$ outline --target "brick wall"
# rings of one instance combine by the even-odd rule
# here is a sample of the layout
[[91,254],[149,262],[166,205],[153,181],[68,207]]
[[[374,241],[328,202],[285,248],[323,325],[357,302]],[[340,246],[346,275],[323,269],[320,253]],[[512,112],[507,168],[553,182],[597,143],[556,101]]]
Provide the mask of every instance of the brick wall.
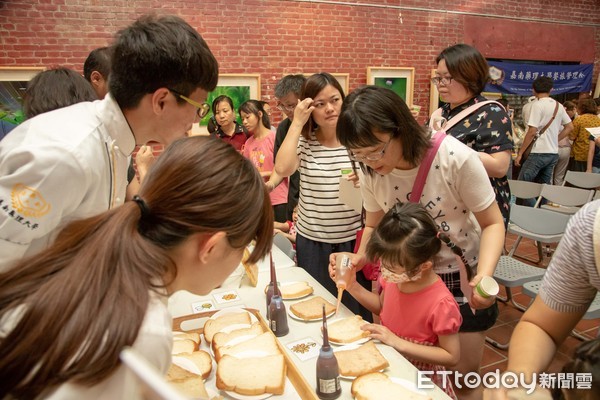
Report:
[[[280,77],[288,73],[324,71],[350,73],[350,90],[366,83],[366,66],[408,66],[416,68],[414,102],[422,106],[424,116],[429,107],[429,77],[437,53],[446,46],[461,42],[476,43],[484,55],[491,57],[506,57],[507,53],[530,59],[551,54],[560,60],[563,53],[572,54],[571,46],[583,46],[589,51],[580,53],[588,58],[574,61],[596,62],[595,75],[600,71],[600,5],[597,0],[580,0],[576,2],[562,2],[550,0],[455,1],[451,4],[446,0],[379,0],[312,2],[293,0],[140,0],[13,0],[0,2],[0,66],[67,66],[80,70],[90,50],[110,43],[113,33],[145,12],[173,13],[180,15],[201,32],[218,59],[222,73],[261,73],[261,96],[265,100],[272,100],[274,85]],[[497,40],[513,30],[515,24],[536,26],[537,37],[512,37],[510,42]],[[562,27],[573,37],[559,41]],[[522,19],[541,19],[552,22],[527,22]],[[275,109],[273,118],[277,121],[282,117]],[[575,29],[561,21],[577,24]],[[477,24],[474,37],[472,29],[474,20]],[[480,37],[494,39],[477,42]],[[559,43],[552,50],[552,42]]]

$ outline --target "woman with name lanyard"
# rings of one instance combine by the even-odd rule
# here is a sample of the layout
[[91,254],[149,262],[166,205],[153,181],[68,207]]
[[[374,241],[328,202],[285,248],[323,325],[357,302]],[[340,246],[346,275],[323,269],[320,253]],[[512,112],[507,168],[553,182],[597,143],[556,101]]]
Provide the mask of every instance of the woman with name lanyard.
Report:
[[[341,145],[336,136],[336,128],[338,117],[344,97],[344,92],[338,81],[329,73],[317,73],[308,78],[303,87],[300,101],[294,111],[294,118],[285,139],[278,152],[276,160],[275,171],[281,176],[287,177],[296,171],[300,170],[300,191],[298,207],[298,222],[296,226],[296,245],[298,265],[308,271],[315,279],[335,296],[338,292],[335,283],[330,279],[327,266],[331,252],[352,251],[355,245],[356,233],[361,227],[361,215],[339,201],[339,184],[343,169],[351,170],[352,166],[346,148]],[[372,314],[345,292],[342,302],[353,312],[361,315],[365,320],[372,321]],[[358,281],[362,286],[370,287],[370,283],[362,274],[358,274]]]
[[[434,218],[441,232],[449,236],[454,243],[461,248],[468,263],[477,269],[468,285],[472,288],[485,276],[492,276],[502,251],[505,232],[502,217],[486,172],[477,154],[454,138],[443,133],[435,136],[439,150],[432,147],[428,130],[417,123],[403,100],[394,92],[386,88],[367,86],[353,92],[345,99],[337,126],[337,135],[341,144],[348,148],[353,158],[361,163],[361,191],[366,212],[366,226],[358,253],[350,255],[352,265],[360,269],[366,264],[366,247],[372,232],[387,211],[399,200],[420,202]],[[485,298],[473,292],[470,302],[465,302],[464,297],[469,295],[461,291],[460,262],[448,247],[440,251],[434,270],[459,301],[463,321],[459,335],[461,350],[460,361],[454,370],[464,374],[479,370],[485,339],[485,331],[495,324],[498,312],[494,296]],[[481,398],[480,389],[470,389],[464,386],[455,388],[460,399]],[[337,253],[330,258],[330,270],[334,274]],[[431,165],[421,169],[428,157]]]

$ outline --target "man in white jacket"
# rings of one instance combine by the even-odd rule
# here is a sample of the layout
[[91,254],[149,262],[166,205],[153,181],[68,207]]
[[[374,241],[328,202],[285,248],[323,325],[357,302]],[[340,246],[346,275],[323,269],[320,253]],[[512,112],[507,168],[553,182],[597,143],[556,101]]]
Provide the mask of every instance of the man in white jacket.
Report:
[[112,47],[112,66],[109,85],[109,94],[101,101],[81,103],[40,115],[27,121],[16,128],[0,142],[0,271],[4,271],[16,261],[43,250],[66,222],[91,216],[122,204],[125,198],[129,160],[134,147],[152,141],[166,145],[183,136],[210,109],[206,103],[207,93],[216,87],[218,79],[218,64],[207,45],[197,31],[179,17],[171,16],[144,16],[119,32]]

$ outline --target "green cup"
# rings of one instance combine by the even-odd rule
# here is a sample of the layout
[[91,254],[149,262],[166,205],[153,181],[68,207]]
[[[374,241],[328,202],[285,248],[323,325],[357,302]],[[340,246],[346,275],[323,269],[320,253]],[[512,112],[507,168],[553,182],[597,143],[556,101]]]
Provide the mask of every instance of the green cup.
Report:
[[492,277],[488,276],[484,276],[475,288],[477,293],[482,297],[486,298],[497,295],[499,292],[499,286],[497,282]]

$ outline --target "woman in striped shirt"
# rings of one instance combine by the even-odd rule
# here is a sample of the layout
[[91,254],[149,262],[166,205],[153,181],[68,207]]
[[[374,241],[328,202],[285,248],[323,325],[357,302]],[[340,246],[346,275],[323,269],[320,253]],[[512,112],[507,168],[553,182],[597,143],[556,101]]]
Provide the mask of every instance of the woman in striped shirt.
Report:
[[[333,294],[337,295],[337,289],[328,272],[329,256],[335,252],[353,252],[356,239],[356,233],[361,227],[361,215],[339,201],[339,183],[343,170],[351,170],[352,166],[347,149],[341,145],[336,136],[336,127],[344,96],[344,92],[338,81],[329,73],[319,73],[311,76],[303,86],[301,98],[294,112],[294,118],[287,135],[277,155],[275,169],[280,176],[289,176],[297,170],[300,170],[300,190],[296,241],[298,265],[308,271],[316,280]],[[364,319],[372,321],[372,314],[346,293],[342,301],[351,311],[362,315]],[[356,278],[363,286],[370,288],[370,282],[360,273]]]

